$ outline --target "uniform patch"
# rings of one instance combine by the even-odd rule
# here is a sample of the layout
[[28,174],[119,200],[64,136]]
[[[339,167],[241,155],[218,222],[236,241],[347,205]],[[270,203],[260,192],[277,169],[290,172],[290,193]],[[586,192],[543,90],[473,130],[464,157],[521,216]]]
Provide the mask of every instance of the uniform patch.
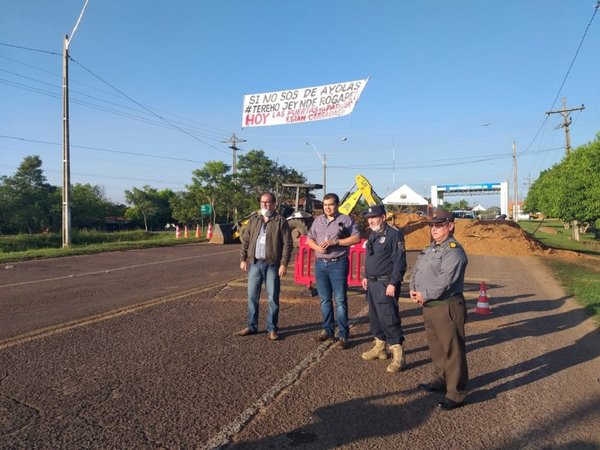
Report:
[[450,242],[449,245],[450,248],[456,248],[457,246],[458,245],[454,242]]

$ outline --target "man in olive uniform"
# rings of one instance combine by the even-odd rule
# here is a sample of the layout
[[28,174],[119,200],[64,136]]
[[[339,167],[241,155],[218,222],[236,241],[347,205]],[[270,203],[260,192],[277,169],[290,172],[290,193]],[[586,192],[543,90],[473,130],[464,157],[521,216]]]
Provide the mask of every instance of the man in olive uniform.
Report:
[[387,367],[387,372],[395,373],[401,370],[405,365],[405,358],[402,344],[404,340],[399,313],[398,300],[400,293],[401,283],[407,267],[403,235],[399,230],[387,224],[385,207],[381,205],[375,205],[368,208],[363,214],[367,219],[371,232],[366,244],[365,274],[362,280],[362,287],[366,290],[369,309],[370,332],[374,337],[374,347],[361,355],[364,360],[387,359],[386,341],[392,353],[392,361]]
[[433,241],[418,257],[410,279],[410,296],[413,301],[423,306],[423,315],[426,337],[430,350],[433,366],[433,373],[430,381],[420,384],[419,388],[431,392],[446,392],[445,398],[437,405],[444,410],[449,410],[462,406],[466,395],[466,387],[468,379],[468,371],[465,346],[465,330],[464,326],[467,316],[465,300],[463,295],[464,277],[468,259],[461,245],[453,238],[454,225],[453,214],[439,209],[429,222]]

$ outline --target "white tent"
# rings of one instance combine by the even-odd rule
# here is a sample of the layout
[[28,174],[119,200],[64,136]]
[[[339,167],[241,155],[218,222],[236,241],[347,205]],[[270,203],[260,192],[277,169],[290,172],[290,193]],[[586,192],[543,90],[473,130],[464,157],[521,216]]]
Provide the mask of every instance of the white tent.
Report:
[[472,211],[477,212],[486,211],[486,208],[482,207],[484,206],[478,205],[473,208],[472,207]]
[[409,205],[413,206],[422,205],[429,205],[426,199],[417,193],[405,184],[399,188],[395,191],[390,194],[383,199],[383,204],[390,205]]

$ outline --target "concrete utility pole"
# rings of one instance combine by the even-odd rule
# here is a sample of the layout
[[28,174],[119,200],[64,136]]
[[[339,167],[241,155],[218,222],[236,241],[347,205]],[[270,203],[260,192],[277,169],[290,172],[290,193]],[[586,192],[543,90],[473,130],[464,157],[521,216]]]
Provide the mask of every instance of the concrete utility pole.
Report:
[[69,39],[65,34],[63,48],[63,112],[62,123],[63,135],[62,158],[63,173],[62,196],[62,247],[65,248],[71,246],[71,231],[70,196],[70,154],[69,131],[69,101],[68,97],[69,93],[68,88],[68,51]]
[[246,142],[246,140],[237,138],[237,136],[233,133],[231,138],[230,139],[226,141],[222,141],[223,143],[227,143],[232,144],[228,147],[233,150],[232,163],[232,174],[235,176],[237,172],[237,151],[240,150],[236,145],[239,142]]
[[549,111],[545,113],[548,115],[559,113],[563,116],[563,123],[561,126],[565,129],[566,147],[566,154],[569,155],[571,148],[570,132],[569,127],[573,120],[569,116],[570,112],[577,111],[582,111],[586,107],[582,104],[580,108],[575,108],[567,109],[566,104],[566,98],[563,97],[562,100],[563,106],[563,110]]
[[518,177],[517,162],[516,147],[516,143],[513,139],[512,147],[513,149],[513,160],[514,178],[513,183],[514,181],[514,193],[513,216],[513,220],[518,223],[518,215],[519,211],[518,200],[519,195],[518,194]]
[[[227,143],[232,144],[228,147],[232,149],[232,170],[233,180],[236,184],[237,162],[237,151],[240,150],[236,145],[239,142],[246,142],[246,140],[238,138],[233,132],[232,137],[227,141],[222,141],[223,143]],[[238,223],[238,211],[237,206],[234,206],[233,214],[234,216],[234,223]]]
[[69,104],[68,71],[69,46],[75,34],[88,4],[88,0],[86,0],[76,23],[71,34],[71,38],[66,34],[64,38],[63,51],[63,118],[62,116],[63,142],[62,162],[63,168],[62,203],[62,247],[65,248],[71,246],[71,219],[70,196],[70,152],[69,129]]

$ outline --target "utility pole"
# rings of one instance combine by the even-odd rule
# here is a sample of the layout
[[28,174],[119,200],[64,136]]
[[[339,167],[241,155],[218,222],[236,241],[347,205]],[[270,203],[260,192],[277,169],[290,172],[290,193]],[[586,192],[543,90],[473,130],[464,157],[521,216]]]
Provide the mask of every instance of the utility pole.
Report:
[[86,0],[81,12],[71,34],[71,38],[66,34],[64,38],[63,49],[63,115],[62,119],[63,139],[62,163],[63,167],[62,202],[62,247],[67,249],[71,244],[71,219],[70,196],[70,152],[69,129],[69,104],[68,71],[69,46],[74,36],[88,4],[88,0]]
[[[570,112],[577,111],[582,111],[586,107],[582,104],[580,108],[575,108],[567,109],[566,104],[566,98],[562,97],[563,110],[551,111],[545,113],[548,115],[558,113],[563,116],[563,123],[561,126],[565,129],[566,151],[567,157],[570,153],[571,148],[570,133],[569,127],[573,120],[570,117]],[[571,224],[572,232],[572,236],[576,241],[580,241],[578,221],[574,219]]]
[[[232,168],[233,182],[237,183],[236,175],[237,171],[237,151],[240,150],[236,145],[239,142],[246,142],[246,140],[238,138],[233,132],[232,137],[227,141],[221,141],[224,143],[228,143],[232,144],[228,147],[232,149]],[[234,223],[238,223],[238,211],[237,206],[234,206],[233,212],[234,216]]]
[[570,153],[571,147],[570,132],[569,127],[573,120],[570,117],[570,113],[574,111],[581,111],[586,108],[582,103],[581,107],[575,108],[567,109],[566,104],[566,98],[562,97],[563,110],[549,111],[545,113],[548,115],[559,113],[563,116],[563,124],[560,126],[565,129],[566,149],[566,154],[569,155]]
[[231,138],[230,139],[226,141],[222,141],[223,143],[227,143],[232,144],[228,147],[233,150],[232,165],[232,174],[235,176],[237,172],[237,151],[240,150],[236,145],[239,142],[246,142],[246,140],[244,139],[237,138],[237,136],[233,133]]
[[62,158],[63,173],[62,196],[62,247],[65,248],[71,246],[71,227],[70,194],[70,154],[69,131],[69,109],[68,70],[68,51],[69,39],[67,34],[64,38],[63,51],[63,112],[62,123],[63,135]]
[[518,176],[517,163],[516,146],[516,142],[513,140],[512,146],[513,150],[513,161],[514,181],[513,179],[514,187],[514,193],[513,216],[513,220],[518,223],[518,215],[519,211],[518,202]]

